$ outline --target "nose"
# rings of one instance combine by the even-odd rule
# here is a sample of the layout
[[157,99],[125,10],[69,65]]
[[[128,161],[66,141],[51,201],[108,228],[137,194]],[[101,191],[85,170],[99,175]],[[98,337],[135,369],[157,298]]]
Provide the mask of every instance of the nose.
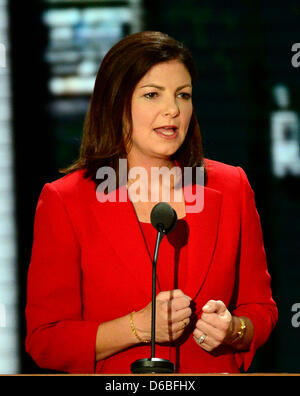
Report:
[[165,116],[176,117],[180,112],[178,104],[176,100],[176,99],[171,100],[170,98],[165,105],[163,111],[163,115]]

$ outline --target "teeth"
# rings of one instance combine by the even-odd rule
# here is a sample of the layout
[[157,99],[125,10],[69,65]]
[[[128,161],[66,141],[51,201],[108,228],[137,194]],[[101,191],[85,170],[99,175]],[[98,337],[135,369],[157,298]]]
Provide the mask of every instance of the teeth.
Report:
[[170,129],[171,130],[166,130],[162,131],[163,134],[169,136],[174,134],[176,132],[174,130]]
[[175,130],[171,128],[157,128],[156,131],[157,131],[163,134],[163,135],[170,136],[174,134],[175,132]]

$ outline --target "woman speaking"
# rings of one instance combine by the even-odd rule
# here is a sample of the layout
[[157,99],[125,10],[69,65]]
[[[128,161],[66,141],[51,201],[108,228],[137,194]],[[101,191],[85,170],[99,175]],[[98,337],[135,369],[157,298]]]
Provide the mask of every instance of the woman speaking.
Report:
[[[173,362],[177,373],[239,373],[242,366],[247,370],[257,349],[265,343],[277,321],[277,309],[272,297],[260,222],[254,199],[254,195],[243,169],[204,158],[200,131],[192,101],[192,87],[197,73],[190,52],[183,44],[162,33],[147,31],[127,36],[111,48],[103,60],[97,75],[94,90],[86,118],[78,161],[63,171],[66,175],[51,183],[46,183],[41,191],[36,210],[31,261],[29,269],[26,313],[27,325],[26,349],[40,367],[71,373],[130,373],[131,363],[150,354],[152,260],[157,232],[150,222],[150,212],[158,202],[165,200],[177,212],[178,226],[161,241],[157,267],[156,325],[156,356]],[[163,169],[183,175],[180,189],[175,175],[167,184],[162,176],[153,178],[153,169]],[[203,183],[199,190],[198,169],[203,171]],[[201,205],[193,205],[187,197],[197,200],[201,196]],[[186,177],[186,170],[191,170],[191,177]],[[109,176],[103,181],[104,172]]]

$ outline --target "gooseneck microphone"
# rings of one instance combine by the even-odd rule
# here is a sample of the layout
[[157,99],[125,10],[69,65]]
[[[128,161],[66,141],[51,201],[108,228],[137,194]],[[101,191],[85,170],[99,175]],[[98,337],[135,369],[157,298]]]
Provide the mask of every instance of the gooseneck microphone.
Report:
[[152,296],[151,319],[151,358],[139,359],[131,364],[131,372],[135,374],[142,373],[174,373],[175,369],[174,365],[171,361],[155,357],[155,333],[156,311],[156,268],[159,246],[164,236],[173,231],[177,223],[177,215],[175,210],[168,204],[164,202],[160,202],[153,207],[150,217],[152,226],[157,230],[157,235],[155,249],[153,258],[152,275]]

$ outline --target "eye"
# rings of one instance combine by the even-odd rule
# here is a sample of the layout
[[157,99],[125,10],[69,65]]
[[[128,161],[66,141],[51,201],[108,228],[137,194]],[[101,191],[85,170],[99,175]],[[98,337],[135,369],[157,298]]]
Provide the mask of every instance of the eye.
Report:
[[191,99],[192,95],[189,93],[181,92],[183,93],[180,93],[177,95],[183,99],[187,100]]
[[147,99],[151,99],[157,96],[159,94],[156,92],[151,92],[147,93],[144,95]]

